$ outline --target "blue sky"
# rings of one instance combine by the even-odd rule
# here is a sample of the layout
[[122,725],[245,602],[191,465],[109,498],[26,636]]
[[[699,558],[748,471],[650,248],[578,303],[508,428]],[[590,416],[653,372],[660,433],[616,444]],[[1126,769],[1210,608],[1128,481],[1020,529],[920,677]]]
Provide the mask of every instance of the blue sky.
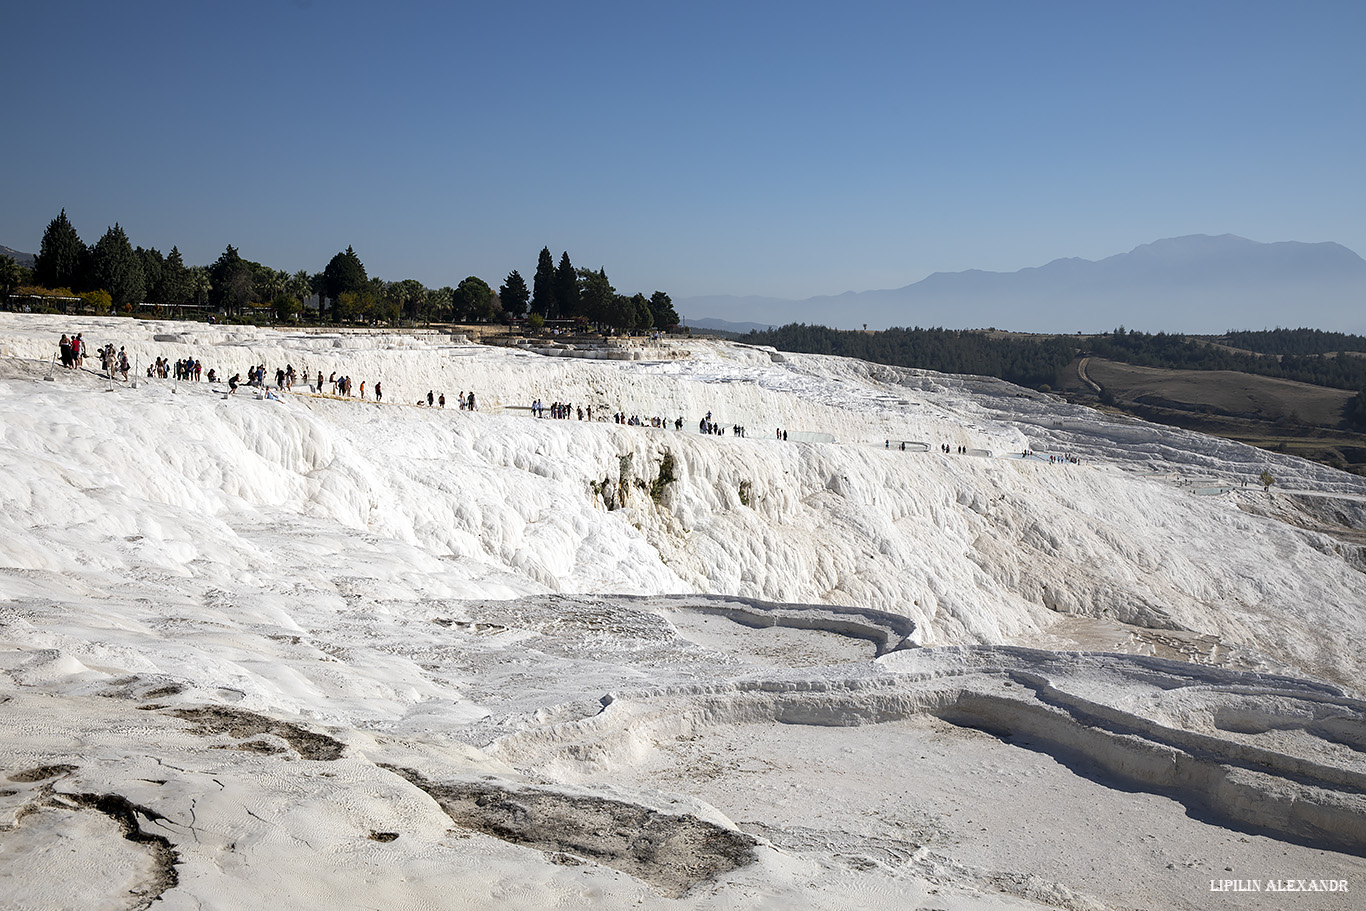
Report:
[[9,4],[0,67],[10,100],[0,200],[0,243],[35,253],[45,226],[63,207],[88,244],[118,220],[136,245],[180,248],[189,264],[211,263],[228,244],[274,268],[320,270],[335,252],[353,245],[371,274],[439,287],[476,274],[496,287],[512,268],[530,276],[542,245],[582,266],[605,267],[619,291],[799,297],[907,285],[935,271],[1014,270],[1069,255],[1097,260],[1164,236],[1233,233],[1261,241],[1335,241],[1366,254],[1365,4],[1358,2],[651,3],[647,2],[350,3],[329,0],[221,3],[49,3]]

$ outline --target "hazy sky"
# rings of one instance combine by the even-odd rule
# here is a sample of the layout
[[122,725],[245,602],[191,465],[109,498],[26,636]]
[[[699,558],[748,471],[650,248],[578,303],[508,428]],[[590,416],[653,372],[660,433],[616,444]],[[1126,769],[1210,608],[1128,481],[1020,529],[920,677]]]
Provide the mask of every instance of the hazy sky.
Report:
[[792,298],[910,284],[935,271],[1012,270],[1071,255],[1095,260],[1165,236],[1232,233],[1258,240],[1335,241],[1366,254],[1366,3],[1349,2],[724,2],[600,2],[362,3],[307,0],[264,2],[52,2],[8,4],[0,72],[8,97],[0,204],[0,244],[36,253],[45,226],[63,207],[88,244],[118,220],[136,245],[180,248],[189,264],[209,264],[231,243],[246,257],[283,269],[320,271],[334,253],[352,244],[372,275],[440,287],[474,273],[496,287],[512,268],[530,277],[541,246],[607,272],[619,291],[758,294]]

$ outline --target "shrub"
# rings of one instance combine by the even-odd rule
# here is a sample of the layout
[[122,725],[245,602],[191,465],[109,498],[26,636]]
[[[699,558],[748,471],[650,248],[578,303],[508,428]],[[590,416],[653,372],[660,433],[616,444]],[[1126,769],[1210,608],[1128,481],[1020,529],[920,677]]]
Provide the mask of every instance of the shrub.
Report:
[[676,479],[674,473],[675,461],[670,450],[666,449],[663,454],[657,475],[650,485],[650,496],[657,505],[661,503],[665,491],[668,485]]
[[100,315],[104,315],[109,313],[113,305],[112,298],[108,291],[102,290],[97,290],[82,294],[81,297],[86,303],[94,307],[96,313]]

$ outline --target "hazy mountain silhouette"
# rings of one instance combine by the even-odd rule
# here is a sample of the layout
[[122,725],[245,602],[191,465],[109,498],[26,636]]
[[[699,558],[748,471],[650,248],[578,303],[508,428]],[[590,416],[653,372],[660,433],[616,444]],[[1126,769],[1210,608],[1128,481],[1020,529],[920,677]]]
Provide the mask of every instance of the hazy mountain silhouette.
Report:
[[976,270],[935,274],[900,289],[854,292],[795,301],[770,298],[713,296],[679,300],[675,307],[700,321],[713,312],[724,312],[733,320],[772,324],[802,322],[846,328],[905,326],[1006,329],[1041,332],[1105,331],[1120,325],[1139,330],[1217,333],[1233,328],[1309,327],[1357,333],[1366,332],[1366,260],[1337,243],[1260,243],[1232,235],[1194,235],[1157,241],[1098,261],[1068,258],[1009,273]]

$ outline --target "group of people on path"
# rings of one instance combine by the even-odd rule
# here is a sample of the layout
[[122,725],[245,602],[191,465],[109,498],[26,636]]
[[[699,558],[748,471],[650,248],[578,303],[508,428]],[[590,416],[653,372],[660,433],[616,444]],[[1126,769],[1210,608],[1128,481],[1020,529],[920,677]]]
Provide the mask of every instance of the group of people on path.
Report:
[[[566,420],[594,421],[592,405],[578,405],[556,401],[547,406],[539,397],[530,403],[529,410],[533,417]],[[673,420],[660,416],[644,417],[619,410],[611,414],[610,420],[617,425],[649,427],[659,429],[667,429],[671,424],[676,431],[681,431],[685,422],[682,415]],[[724,436],[726,428],[714,420],[710,411],[698,423],[700,433],[707,435]],[[733,424],[729,429],[733,436],[746,437],[746,429],[743,425]],[[778,439],[786,439],[785,432],[778,430]]]
[[59,344],[60,355],[63,368],[76,369],[82,365],[87,352],[80,332],[70,339],[66,334],[62,334]]
[[[78,369],[82,367],[88,352],[81,332],[72,337],[62,334],[58,343],[60,357],[63,367],[70,369]],[[118,373],[125,382],[128,378],[128,373],[131,366],[125,349],[121,346],[116,353],[111,342],[98,350],[102,372],[112,378]]]
[[[699,431],[704,434],[720,436],[724,436],[725,428],[718,422],[713,422],[711,412],[708,412],[706,416],[699,423]],[[733,424],[730,429],[733,436],[741,437],[745,437],[745,428],[741,425]]]
[[[592,405],[586,406],[580,405],[576,407],[571,403],[563,403],[556,401],[549,406],[550,415],[551,419],[567,420],[577,416],[577,420],[593,420]],[[539,398],[532,402],[530,409],[533,415],[538,418],[545,418],[547,408]]]
[[[200,381],[203,372],[202,362],[190,357],[173,363],[167,358],[158,357],[147,369],[147,377],[167,378],[170,373],[177,379]],[[548,406],[538,397],[530,406],[531,413],[540,419],[548,414],[553,419],[594,421],[592,406],[555,401]],[[72,369],[79,367],[86,353],[84,341],[79,333],[72,337],[62,334],[59,348],[63,366]],[[612,415],[613,422],[622,425],[667,428],[672,423],[675,430],[681,430],[684,424],[682,416],[671,422],[664,417],[643,418],[618,411]],[[128,355],[122,347],[116,352],[110,343],[100,350],[102,367],[111,376],[118,371],[126,381],[129,368]],[[300,376],[291,363],[275,369],[273,390],[289,392]],[[356,392],[352,377],[333,371],[328,379],[332,395],[350,397]],[[247,368],[245,385],[257,387],[266,392],[273,391],[265,382],[266,365],[258,364]],[[699,423],[699,432],[710,435],[724,436],[725,428],[708,413]],[[460,410],[477,411],[475,391],[460,391],[457,396]],[[445,408],[446,396],[429,389],[424,401],[420,398],[416,404]],[[240,371],[228,379],[229,394],[234,394],[244,383]],[[372,389],[376,403],[383,401],[382,383],[376,380]],[[312,390],[321,394],[324,387],[323,371],[319,370]],[[742,437],[746,435],[744,426],[735,423],[729,429],[733,436]],[[361,400],[367,399],[366,382],[361,381],[358,389]],[[780,428],[775,433],[779,440],[787,440],[787,433]],[[215,370],[209,369],[208,379],[212,384],[217,379]],[[311,377],[306,366],[301,376],[306,384]]]
[[[336,396],[351,397],[356,390],[353,378],[346,375],[338,376],[335,370],[329,376],[327,382],[330,386],[330,394]],[[381,381],[375,381],[372,390],[376,402],[383,402],[383,390]],[[321,369],[317,375],[316,386],[311,389],[319,394],[323,392],[324,381]],[[366,381],[361,381],[358,388],[359,396],[364,401],[367,397]]]
[[[353,381],[351,377],[343,375],[339,377],[334,370],[329,377],[329,382],[331,386],[331,394],[349,397],[352,393]],[[362,382],[362,391],[364,386]]]
[[[147,370],[148,377],[181,379],[199,381],[203,374],[203,364],[196,358],[187,358],[173,362],[159,356]],[[538,397],[529,408],[537,418],[545,417],[548,409],[551,419],[594,421],[592,406],[555,401],[548,407]],[[81,333],[72,337],[62,334],[59,346],[63,366],[71,370],[80,367],[87,352]],[[117,371],[126,380],[130,364],[125,349],[114,350],[112,343],[100,349],[102,369],[112,377]],[[666,428],[672,423],[675,430],[681,430],[684,424],[682,416],[671,422],[661,417],[644,418],[619,411],[611,416],[616,424]],[[354,380],[350,377],[333,371],[327,381],[333,395],[349,397],[354,394]],[[274,390],[281,392],[290,391],[299,377],[291,363],[276,369]],[[265,392],[273,391],[265,382],[266,365],[258,364],[247,368],[245,385],[258,387]],[[708,413],[699,423],[699,432],[723,437],[726,429]],[[477,411],[475,391],[460,391],[457,396],[460,410]],[[425,406],[445,408],[445,396],[430,389],[425,398]],[[229,394],[234,394],[243,383],[240,371],[228,379]],[[323,372],[319,369],[312,390],[321,394],[324,386]],[[383,401],[382,383],[376,380],[372,389],[376,403]],[[729,428],[732,436],[743,437],[747,434],[744,425],[734,424]],[[361,400],[366,398],[366,382],[361,381],[358,389]],[[779,427],[775,437],[781,441],[787,439],[787,433]],[[210,384],[217,381],[216,372],[212,368],[207,373]],[[306,384],[311,377],[306,366],[301,376]]]
[[[637,415],[627,415],[624,411],[614,412],[612,416],[614,423],[626,426],[649,426],[657,428],[666,428],[668,423],[666,419],[658,417],[642,418]],[[681,429],[681,416],[675,424],[675,429]]]
[[[712,413],[709,411],[703,419],[699,421],[699,432],[706,435],[724,436],[725,431],[724,427],[718,422],[714,422],[712,418]],[[744,429],[741,425],[735,424],[731,427],[732,435],[741,437],[745,436]]]
[[[267,369],[265,363],[247,367],[245,382],[242,372],[236,372],[226,381],[231,395],[242,385],[257,387],[264,392],[289,392],[297,382],[309,384],[310,390],[322,394],[324,387],[324,375],[321,369],[316,373],[316,385],[309,382],[312,378],[307,366],[299,373],[291,363],[274,369],[274,387],[266,383]],[[192,357],[174,361],[169,358],[159,357],[147,367],[146,376],[152,378],[200,381],[205,374],[201,360]],[[62,334],[58,345],[63,368],[79,369],[88,353],[81,332],[73,336]],[[122,346],[116,352],[112,343],[98,349],[102,371],[112,377],[117,375],[126,381],[130,367],[128,354]],[[357,391],[351,376],[339,376],[334,370],[328,381],[333,395],[351,396]],[[475,410],[475,394],[461,392],[461,409]],[[376,380],[372,389],[375,401],[383,402],[382,382]],[[206,377],[211,384],[217,382],[220,376],[210,368]],[[367,383],[361,381],[358,389],[361,399],[367,398]],[[433,404],[434,396],[429,391],[427,404]],[[443,394],[440,398],[441,408],[446,404]]]
[[130,363],[125,349],[121,346],[115,354],[113,343],[109,343],[99,350],[102,371],[112,378],[117,371],[121,379],[126,382],[130,368]]
[[[436,407],[444,409],[446,405],[446,398],[444,393],[436,394],[433,389],[428,391],[424,402],[421,398],[415,404],[419,406]],[[460,391],[458,395],[458,401],[459,409],[472,411],[477,410],[475,395],[473,391],[468,392]]]
[[[193,357],[175,361],[173,365],[169,358],[157,357],[154,363],[148,366],[146,378],[173,378],[177,380],[200,381],[202,376],[203,370],[201,362]],[[215,378],[214,370],[209,370],[208,382],[214,382]]]

